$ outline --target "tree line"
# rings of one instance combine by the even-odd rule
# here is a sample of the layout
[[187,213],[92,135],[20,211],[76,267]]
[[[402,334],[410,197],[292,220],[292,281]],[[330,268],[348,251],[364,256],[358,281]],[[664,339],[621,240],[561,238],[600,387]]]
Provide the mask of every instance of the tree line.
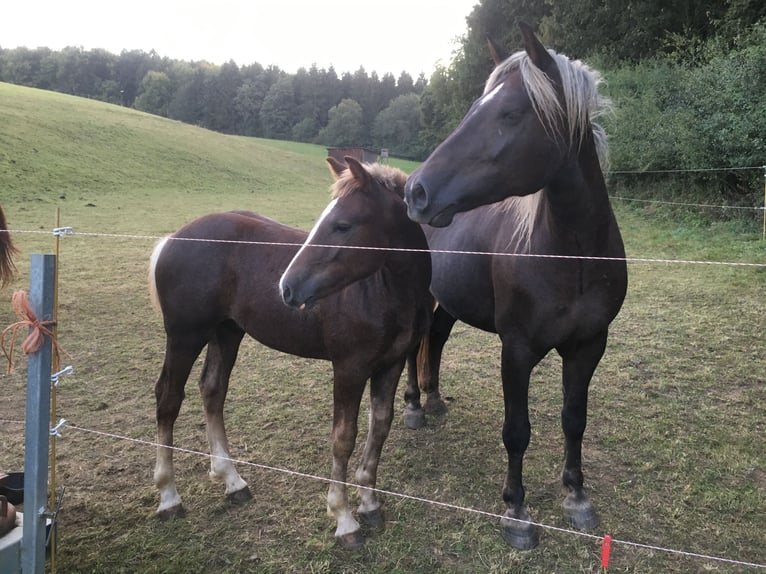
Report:
[[387,147],[401,157],[422,157],[423,149],[419,140],[419,97],[428,82],[423,75],[416,79],[403,71],[397,79],[389,72],[380,77],[374,71],[368,74],[364,68],[338,75],[334,68],[324,69],[313,65],[290,75],[276,66],[265,67],[257,63],[241,67],[232,61],[220,65],[174,60],[161,56],[154,51],[126,50],[117,55],[101,49],[85,50],[79,47],[69,47],[59,50],[19,48],[0,50],[0,81],[87,97],[125,106],[225,133],[342,146]]
[[[466,29],[449,64],[437,68],[430,77],[368,73],[364,68],[342,73],[312,65],[291,75],[275,66],[224,64],[170,60],[154,52],[124,51],[117,56],[103,50],[0,48],[0,81],[59,91],[115,103],[227,133],[344,146],[389,148],[393,155],[421,160],[449,134],[481,91],[492,66],[486,46],[487,35],[513,50],[521,45],[517,21],[535,22],[543,43],[570,56],[583,59],[601,71],[607,80],[606,90],[615,102],[616,113],[605,120],[615,170],[654,170],[763,165],[766,155],[766,6],[762,0],[634,0],[571,0],[563,3],[544,0],[481,0],[466,17]],[[701,175],[696,182],[706,186],[713,178],[720,193],[738,200],[758,204],[757,183],[760,173],[727,171],[719,176]]]

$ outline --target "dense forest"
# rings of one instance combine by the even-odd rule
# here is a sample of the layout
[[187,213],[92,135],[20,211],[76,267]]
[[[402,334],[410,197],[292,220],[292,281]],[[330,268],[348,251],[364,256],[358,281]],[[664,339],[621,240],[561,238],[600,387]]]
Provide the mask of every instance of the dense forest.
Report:
[[766,4],[761,0],[681,0],[670,3],[660,0],[572,0],[564,3],[547,0],[480,0],[466,19],[466,30],[449,65],[437,68],[431,77],[369,73],[362,67],[353,72],[319,69],[314,64],[291,75],[275,66],[224,64],[170,60],[154,52],[124,51],[120,54],[70,47],[55,52],[46,48],[0,49],[0,81],[104,100],[227,133],[343,146],[386,147],[396,156],[422,159],[452,130],[481,90],[492,65],[485,45],[487,35],[515,50],[520,44],[517,21],[535,22],[542,41],[553,49],[584,60],[601,71],[607,81],[605,90],[615,103],[615,111],[606,121],[614,171],[717,170],[692,174],[688,183],[705,185],[734,203],[759,205],[761,172],[727,168],[751,168],[766,163]]

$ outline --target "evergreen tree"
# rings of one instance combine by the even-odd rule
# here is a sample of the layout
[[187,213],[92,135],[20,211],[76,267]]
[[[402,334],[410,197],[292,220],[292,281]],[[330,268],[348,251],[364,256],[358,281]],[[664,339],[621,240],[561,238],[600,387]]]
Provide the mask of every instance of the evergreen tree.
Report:
[[293,87],[293,77],[285,75],[277,80],[270,88],[263,102],[259,115],[264,137],[276,139],[289,139],[292,134],[292,128],[296,122],[296,106]]

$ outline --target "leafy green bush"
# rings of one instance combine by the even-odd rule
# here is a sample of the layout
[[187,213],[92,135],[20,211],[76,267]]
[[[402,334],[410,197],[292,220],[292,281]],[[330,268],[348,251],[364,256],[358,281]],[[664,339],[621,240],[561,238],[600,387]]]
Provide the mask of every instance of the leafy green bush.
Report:
[[668,188],[675,193],[682,187],[685,193],[708,199],[712,189],[718,202],[739,205],[762,206],[763,172],[756,168],[766,163],[766,60],[766,24],[761,24],[742,35],[731,49],[718,39],[710,40],[695,52],[696,60],[694,65],[679,55],[654,59],[605,71],[608,93],[615,102],[615,113],[604,121],[610,137],[611,164],[619,183],[638,191],[659,179],[620,178],[619,171],[696,170],[686,174],[667,174],[662,176]]

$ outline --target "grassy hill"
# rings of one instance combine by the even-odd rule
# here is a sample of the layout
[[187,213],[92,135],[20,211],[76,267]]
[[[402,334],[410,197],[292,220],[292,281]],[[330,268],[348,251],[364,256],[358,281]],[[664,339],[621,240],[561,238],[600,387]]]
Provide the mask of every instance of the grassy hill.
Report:
[[[0,83],[0,185],[2,201],[13,227],[30,224],[41,216],[50,218],[51,205],[60,206],[70,225],[103,223],[110,219],[121,231],[154,231],[155,218],[174,214],[186,219],[211,211],[236,208],[253,209],[295,225],[308,226],[327,200],[326,189],[332,181],[324,160],[327,151],[321,146],[230,136],[118,106],[57,93]],[[141,216],[137,221],[123,221],[115,211],[137,207]],[[410,171],[415,164],[401,162],[400,167]],[[158,211],[154,201],[159,197],[165,209]],[[164,231],[177,228],[175,223]]]

